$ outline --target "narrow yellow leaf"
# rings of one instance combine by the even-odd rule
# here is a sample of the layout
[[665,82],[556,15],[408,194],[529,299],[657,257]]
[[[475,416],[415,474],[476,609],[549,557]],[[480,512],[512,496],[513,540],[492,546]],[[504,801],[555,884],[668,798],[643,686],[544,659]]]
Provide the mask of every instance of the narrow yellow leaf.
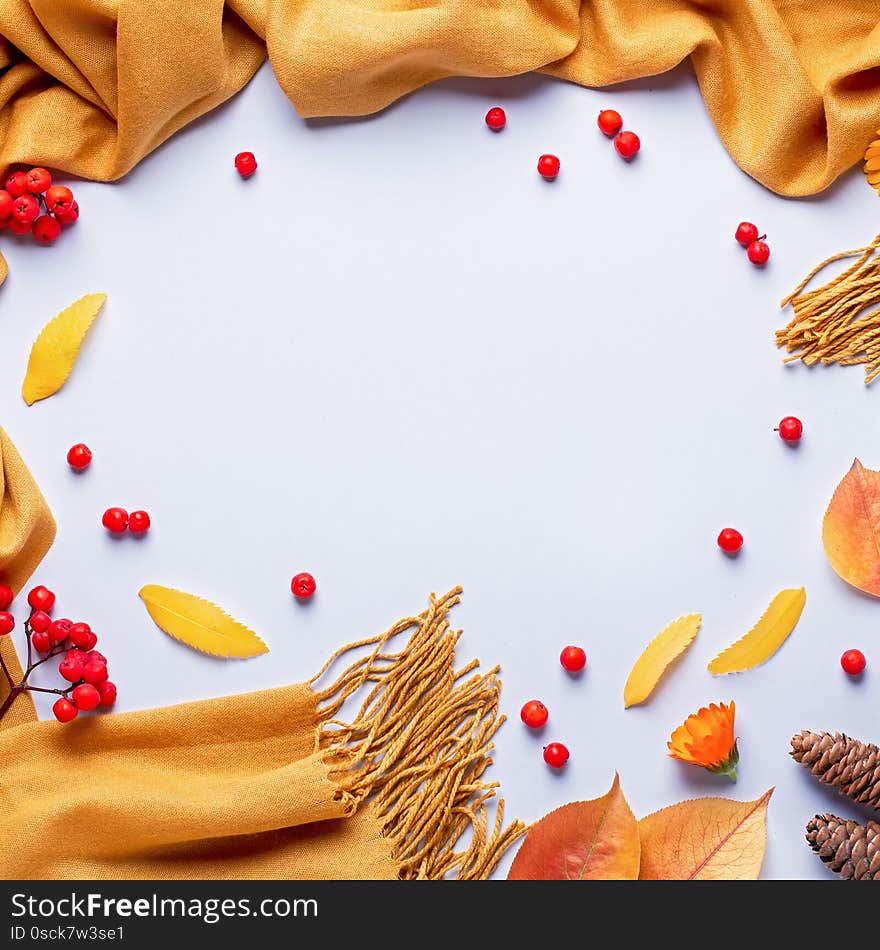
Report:
[[106,299],[106,294],[86,294],[47,323],[33,344],[22,389],[22,396],[28,405],[55,394],[64,384],[70,375],[83,339],[100,311]]
[[268,648],[252,630],[235,620],[219,607],[204,599],[170,588],[154,585],[146,585],[140,590],[139,594],[154,622],[167,634],[192,648],[215,656],[245,658],[268,652]]
[[806,602],[805,588],[783,590],[777,595],[754,627],[745,635],[714,658],[708,665],[708,671],[716,675],[739,672],[758,666],[775,654],[791,633],[800,618]]
[[650,696],[667,667],[688,648],[698,633],[701,621],[701,614],[689,614],[681,617],[671,623],[649,643],[632,667],[624,688],[624,700],[625,708],[642,703]]

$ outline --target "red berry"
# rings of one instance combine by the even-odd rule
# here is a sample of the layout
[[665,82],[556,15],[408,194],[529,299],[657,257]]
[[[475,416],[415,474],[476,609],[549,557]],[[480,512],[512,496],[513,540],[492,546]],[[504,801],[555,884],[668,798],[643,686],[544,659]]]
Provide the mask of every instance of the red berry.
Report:
[[622,116],[615,110],[607,109],[599,112],[597,123],[599,128],[606,136],[613,137],[622,129],[623,123]]
[[485,120],[487,126],[494,131],[499,131],[505,127],[506,123],[506,115],[504,110],[500,107],[493,107],[486,113]]
[[5,190],[9,193],[12,198],[17,198],[28,193],[28,181],[27,174],[23,171],[17,171],[9,174],[5,183]]
[[34,610],[50,613],[55,603],[55,594],[43,585],[35,586],[29,593],[27,600],[30,607]]
[[39,633],[44,633],[48,631],[52,621],[48,614],[40,610],[33,612],[29,620],[29,624],[32,630]]
[[522,722],[531,729],[538,729],[544,726],[548,720],[549,716],[549,712],[546,706],[541,702],[537,700],[530,700],[524,704],[521,710],[520,715]]
[[731,554],[735,554],[741,549],[744,541],[742,534],[737,530],[733,528],[724,528],[720,533],[717,540],[718,546],[726,553]]
[[49,211],[57,213],[66,214],[72,206],[74,200],[72,191],[65,186],[53,185],[47,191],[45,195],[46,204]]
[[33,167],[26,174],[28,190],[34,194],[39,194],[43,193],[51,186],[52,180],[50,173],[45,169],[41,167]]
[[52,642],[55,644],[65,641],[69,635],[70,630],[73,624],[69,619],[62,618],[52,622],[48,629],[48,633]]
[[293,576],[291,583],[291,590],[296,598],[302,600],[308,599],[316,592],[316,583],[314,577],[306,571]]
[[759,235],[758,228],[753,224],[749,222],[741,222],[738,226],[735,233],[735,238],[738,243],[744,247],[748,247],[752,243],[758,239]]
[[625,131],[618,134],[614,140],[614,145],[619,155],[625,159],[629,160],[639,152],[641,144],[639,137],[633,132],[629,131]]
[[8,219],[12,213],[14,198],[5,190],[0,190],[0,219]]
[[117,534],[123,533],[126,529],[128,525],[128,514],[124,509],[117,507],[110,507],[104,513],[102,519],[102,523],[105,528],[112,533]]
[[98,640],[98,639],[96,634],[90,630],[87,634],[83,635],[83,644],[77,644],[85,650],[92,651]]
[[108,676],[107,663],[95,657],[94,659],[91,653],[82,670],[82,679],[93,685],[97,685],[107,680]]
[[73,656],[71,651],[60,661],[58,669],[60,675],[66,680],[72,683],[78,682],[82,677],[86,665],[85,654],[80,651]]
[[83,443],[77,443],[70,448],[67,454],[67,461],[70,467],[77,471],[81,471],[89,466],[93,458],[91,450]]
[[93,650],[88,653],[88,657],[91,659],[95,659],[107,665],[107,659],[103,654],[95,650]]
[[754,264],[758,266],[762,266],[766,264],[770,257],[770,249],[764,240],[759,239],[750,243],[747,249],[747,255],[749,260]]
[[68,635],[72,643],[77,647],[84,649],[89,649],[88,645],[91,637],[93,635],[90,627],[87,623],[81,622],[77,622],[72,625]]
[[799,418],[791,416],[787,416],[782,419],[779,424],[777,430],[781,439],[790,443],[796,443],[801,439],[803,432],[803,424]]
[[854,676],[861,674],[864,670],[866,666],[866,659],[863,653],[857,649],[850,649],[843,653],[840,660],[842,669],[849,675]]
[[96,708],[99,704],[101,700],[101,696],[97,688],[91,684],[81,684],[73,689],[72,694],[72,698],[79,710],[84,711],[90,711]]
[[103,707],[110,707],[115,703],[117,696],[117,687],[112,681],[106,680],[96,685],[100,696],[100,705]]
[[585,668],[587,660],[585,652],[580,646],[565,646],[560,655],[560,662],[562,666],[567,672],[574,673],[580,672]]
[[67,723],[75,719],[78,714],[78,710],[76,705],[65,697],[60,697],[54,704],[52,708],[53,713],[58,721],[62,723]]
[[12,632],[15,626],[15,617],[10,613],[3,610],[0,614],[0,636],[7,635]]
[[129,516],[128,523],[128,527],[131,533],[139,535],[148,531],[151,525],[151,521],[147,512],[142,510],[138,510],[132,512]]
[[25,194],[15,199],[12,211],[12,216],[15,221],[30,223],[34,222],[40,215],[40,208],[39,204],[32,194]]
[[74,223],[79,218],[79,206],[75,199],[68,209],[64,211],[57,209],[54,212],[56,220],[63,225],[68,226]]
[[560,169],[560,161],[557,156],[550,154],[544,154],[540,156],[537,165],[538,173],[546,180],[553,180],[558,176]]
[[34,223],[30,221],[20,220],[14,216],[9,219],[8,224],[9,230],[18,235],[30,234]]
[[37,652],[44,653],[48,652],[51,648],[51,641],[47,632],[34,631],[31,636],[31,641],[34,648]]
[[14,598],[14,593],[10,587],[4,584],[0,584],[0,610],[7,610],[12,603]]
[[53,217],[49,215],[44,215],[36,219],[33,226],[33,233],[35,240],[39,243],[46,245],[50,245],[57,239],[61,232],[61,224]]
[[[0,217],[0,230],[6,229],[10,227],[11,217],[4,218]],[[11,211],[11,205],[10,208]]]
[[235,167],[242,178],[249,178],[256,171],[258,166],[254,155],[250,152],[241,152],[236,155],[234,161]]
[[545,762],[552,767],[558,769],[563,767],[569,759],[570,755],[569,751],[564,744],[557,742],[553,742],[544,747],[543,752],[543,757]]

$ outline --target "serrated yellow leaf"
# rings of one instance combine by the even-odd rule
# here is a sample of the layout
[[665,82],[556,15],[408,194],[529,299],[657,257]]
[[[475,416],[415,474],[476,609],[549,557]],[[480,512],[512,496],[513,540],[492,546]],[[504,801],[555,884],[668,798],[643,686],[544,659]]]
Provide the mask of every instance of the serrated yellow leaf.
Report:
[[28,405],[52,395],[62,387],[70,375],[83,339],[100,311],[106,299],[106,294],[86,294],[48,322],[38,336],[32,348],[22,389],[22,396]]
[[268,652],[268,648],[252,630],[235,620],[219,607],[209,601],[181,591],[157,585],[147,585],[140,590],[139,594],[154,622],[167,634],[192,648],[215,656],[245,658]]
[[783,590],[774,597],[767,609],[753,628],[741,638],[723,651],[708,664],[708,671],[716,675],[740,672],[753,668],[765,662],[777,651],[788,637],[799,620],[806,602],[805,588]]
[[689,614],[681,617],[671,623],[649,643],[632,667],[624,688],[624,700],[625,708],[642,703],[650,696],[667,667],[688,648],[696,636],[701,622],[701,614]]

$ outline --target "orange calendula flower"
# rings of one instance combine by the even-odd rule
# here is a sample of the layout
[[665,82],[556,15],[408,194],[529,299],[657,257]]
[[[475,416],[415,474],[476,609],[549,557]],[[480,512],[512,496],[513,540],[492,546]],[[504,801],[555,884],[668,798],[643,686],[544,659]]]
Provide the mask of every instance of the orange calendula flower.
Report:
[[736,768],[739,757],[734,729],[735,713],[735,704],[732,700],[730,705],[713,703],[687,718],[683,724],[674,730],[668,745],[670,757],[702,767],[713,773],[727,775],[732,781],[736,781]]
[[[868,146],[864,159],[865,163],[864,169],[869,183],[880,193],[880,137]],[[880,135],[880,129],[877,134]]]

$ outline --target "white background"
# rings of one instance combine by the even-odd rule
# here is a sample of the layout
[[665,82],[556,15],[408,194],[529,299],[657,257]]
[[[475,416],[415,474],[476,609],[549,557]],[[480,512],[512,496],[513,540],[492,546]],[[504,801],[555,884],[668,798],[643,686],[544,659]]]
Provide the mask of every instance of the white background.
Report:
[[[302,122],[264,68],[242,95],[173,138],[117,185],[74,183],[83,217],[51,250],[0,234],[12,271],[0,297],[3,339],[2,422],[30,465],[60,524],[57,542],[34,578],[58,591],[58,614],[92,622],[120,689],[119,709],[134,709],[303,680],[337,647],[423,609],[428,593],[464,584],[462,657],[503,664],[503,705],[511,720],[499,735],[496,767],[511,813],[532,821],[562,802],[604,794],[616,769],[637,816],[688,797],[715,794],[753,800],[774,784],[764,877],[830,877],[803,841],[803,825],[816,811],[856,812],[787,758],[789,736],[802,728],[842,730],[877,741],[878,604],[840,582],[823,557],[819,527],[827,501],[855,455],[880,468],[879,387],[865,388],[861,370],[783,368],[772,335],[786,320],[777,303],[811,266],[829,253],[866,243],[878,229],[878,201],[857,171],[814,201],[776,198],[737,170],[716,136],[689,70],[610,91],[590,91],[540,77],[435,84],[371,119]],[[262,634],[272,652],[249,662],[216,660],[194,653],[154,628],[136,593],[147,582],[176,586],[213,599]],[[18,394],[31,342],[45,321],[83,293],[101,290],[110,299],[62,393],[28,409]],[[702,703],[735,698],[742,762],[737,785],[665,757],[669,732]],[[765,667],[734,677],[712,678],[705,663],[752,625],[779,589],[802,585],[808,590],[807,610],[791,639]],[[645,706],[623,712],[622,685],[642,646],[674,617],[697,610],[705,620],[693,648]],[[644,142],[638,160],[626,165],[594,125],[601,107],[616,107]],[[149,509],[155,526],[145,541],[113,540],[99,525],[109,505]],[[732,236],[742,218],[767,231],[774,256],[764,272],[751,266]],[[551,724],[536,738],[517,721],[521,703],[534,696],[550,706]],[[569,641],[587,648],[589,671],[576,681],[560,670],[557,653]],[[288,581],[300,569],[315,573],[320,592],[306,608],[293,603]],[[853,645],[866,651],[870,669],[859,683],[843,676],[838,656]],[[541,745],[553,738],[568,743],[573,758],[559,775],[542,764]],[[791,451],[772,430],[790,412],[806,422],[804,443]],[[92,446],[95,464],[79,478],[64,463],[68,446],[82,439]],[[735,561],[719,553],[714,538],[725,524],[741,529],[747,545]],[[554,184],[539,179],[534,163],[545,150],[560,155],[563,172]],[[243,148],[255,151],[261,168],[249,182],[238,179],[231,160]],[[493,135],[482,116],[495,103],[507,108],[508,127]]]

